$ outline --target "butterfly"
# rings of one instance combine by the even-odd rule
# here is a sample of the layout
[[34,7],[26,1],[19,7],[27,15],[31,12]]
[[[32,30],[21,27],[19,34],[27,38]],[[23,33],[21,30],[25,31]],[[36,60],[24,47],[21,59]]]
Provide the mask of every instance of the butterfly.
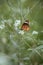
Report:
[[22,24],[21,29],[21,30],[28,31],[30,30],[29,21],[27,20]]

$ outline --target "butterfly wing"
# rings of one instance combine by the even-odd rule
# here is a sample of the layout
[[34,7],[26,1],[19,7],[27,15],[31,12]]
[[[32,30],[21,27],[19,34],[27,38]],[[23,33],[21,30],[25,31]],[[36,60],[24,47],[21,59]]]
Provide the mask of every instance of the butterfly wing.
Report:
[[21,30],[29,31],[30,28],[28,24],[24,23],[21,28]]

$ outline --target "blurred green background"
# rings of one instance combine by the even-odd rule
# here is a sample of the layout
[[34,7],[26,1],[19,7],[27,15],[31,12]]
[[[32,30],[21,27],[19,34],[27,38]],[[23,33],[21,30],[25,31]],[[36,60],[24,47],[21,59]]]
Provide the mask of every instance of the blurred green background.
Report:
[[[43,0],[0,0],[0,65],[43,65]],[[27,31],[21,31],[20,29],[22,24],[25,20],[29,20],[30,22],[30,29],[27,33]],[[18,26],[15,25],[15,23],[18,23]],[[21,21],[20,23],[19,25],[19,21]]]

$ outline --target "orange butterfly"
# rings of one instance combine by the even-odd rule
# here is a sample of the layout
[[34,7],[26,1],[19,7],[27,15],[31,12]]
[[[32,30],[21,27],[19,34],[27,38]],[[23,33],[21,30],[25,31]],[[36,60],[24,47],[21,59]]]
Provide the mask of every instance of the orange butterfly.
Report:
[[28,31],[30,30],[29,21],[27,19],[22,25],[21,30]]

